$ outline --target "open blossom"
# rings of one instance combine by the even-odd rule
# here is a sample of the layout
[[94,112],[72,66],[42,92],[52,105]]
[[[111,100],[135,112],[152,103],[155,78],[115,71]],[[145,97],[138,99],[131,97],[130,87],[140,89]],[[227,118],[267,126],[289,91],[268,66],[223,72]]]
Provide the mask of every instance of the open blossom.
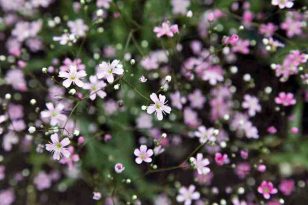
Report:
[[296,99],[294,99],[294,95],[291,93],[280,92],[278,96],[278,97],[275,98],[275,102],[278,104],[280,104],[284,106],[290,106],[295,104],[296,103]]
[[185,15],[187,13],[187,9],[190,5],[190,0],[171,0],[172,8],[173,15],[174,14],[180,14]]
[[147,111],[148,114],[152,114],[152,113],[156,112],[156,115],[158,120],[162,120],[163,118],[163,113],[168,113],[168,115],[171,111],[171,107],[167,106],[166,103],[166,97],[163,95],[159,94],[159,98],[156,93],[152,93],[150,96],[151,100],[155,103],[148,106]]
[[93,192],[93,199],[96,200],[100,200],[101,198],[101,193],[99,192]]
[[122,163],[119,163],[115,164],[114,168],[116,173],[122,173],[125,169],[124,165]]
[[177,202],[184,203],[184,205],[191,205],[193,200],[198,200],[200,197],[200,193],[197,191],[195,191],[196,187],[194,185],[190,185],[188,188],[184,187],[182,187],[179,189],[179,193],[176,198]]
[[230,36],[224,36],[223,39],[223,43],[226,45],[230,44],[231,45],[235,45],[239,39],[239,36],[237,34],[233,34]]
[[215,155],[215,161],[217,165],[221,166],[229,162],[229,159],[227,154],[217,153]]
[[210,164],[208,159],[207,158],[203,158],[203,154],[199,153],[196,156],[196,158],[193,157],[190,159],[193,165],[197,170],[198,174],[207,174],[211,171],[210,170],[207,166]]
[[63,86],[67,88],[71,86],[72,83],[77,85],[79,87],[83,87],[84,85],[84,84],[81,80],[81,78],[85,77],[87,75],[85,71],[84,70],[80,70],[78,71],[76,66],[75,65],[71,65],[73,66],[70,66],[68,71],[60,71],[59,73],[59,77],[67,79],[63,81]]
[[204,126],[200,126],[197,131],[195,131],[194,135],[199,138],[200,143],[203,143],[201,144],[208,142],[206,141],[215,142],[216,140],[217,130],[213,128],[208,128],[208,129]]
[[64,107],[64,105],[60,103],[55,106],[54,105],[53,103],[46,103],[46,106],[48,110],[45,110],[41,112],[41,117],[50,121],[50,125],[54,126],[57,125],[58,125],[66,121],[67,118],[66,115],[62,114]]
[[54,134],[50,136],[51,142],[48,144],[46,144],[46,150],[50,152],[53,152],[53,159],[58,160],[60,160],[62,156],[62,155],[67,158],[70,157],[70,153],[71,154],[66,146],[67,146],[70,144],[70,140],[67,138],[65,138],[60,141],[59,142],[59,138],[58,134]]
[[88,26],[86,25],[82,19],[78,19],[74,21],[68,21],[68,23],[67,24],[70,29],[71,33],[79,37],[82,37],[86,35],[86,31],[88,30]]
[[144,160],[144,162],[148,163],[152,162],[152,158],[151,157],[154,153],[152,149],[148,149],[146,145],[141,145],[139,149],[136,149],[134,150],[134,154],[136,157],[135,161],[137,164],[141,164]]
[[154,32],[155,32],[157,37],[159,38],[166,35],[168,37],[173,37],[174,35],[175,34],[179,32],[178,25],[176,24],[170,25],[170,22],[166,21],[165,23],[164,21],[160,27],[156,27],[154,28]]
[[272,5],[277,6],[279,6],[280,9],[288,8],[292,8],[294,4],[293,1],[294,0],[272,0]]
[[255,116],[256,112],[260,112],[261,110],[261,106],[260,106],[258,98],[255,97],[250,95],[245,95],[244,98],[244,102],[242,103],[242,107],[248,110],[249,117],[250,116]]
[[124,73],[123,65],[121,64],[119,60],[114,60],[110,63],[104,62],[104,61],[100,64],[98,65],[97,70],[97,75],[98,79],[102,79],[103,78],[107,80],[109,84],[114,82],[114,74],[121,75]]
[[89,81],[90,79],[90,83],[86,83],[83,88],[89,90],[90,90],[90,97],[88,97],[92,100],[95,100],[97,95],[101,98],[105,98],[107,94],[105,93],[107,92],[103,91],[103,88],[106,87],[106,83],[103,81],[99,81],[96,76],[90,76]]
[[263,195],[264,198],[266,199],[270,199],[271,195],[275,194],[279,191],[273,186],[272,182],[267,181],[263,181],[259,187],[258,188],[258,192]]

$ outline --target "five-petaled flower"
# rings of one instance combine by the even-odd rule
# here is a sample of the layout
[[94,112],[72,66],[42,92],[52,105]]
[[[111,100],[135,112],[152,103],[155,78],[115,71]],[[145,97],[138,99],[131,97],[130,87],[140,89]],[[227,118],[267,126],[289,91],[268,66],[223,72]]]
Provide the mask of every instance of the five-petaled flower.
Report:
[[157,37],[159,38],[166,35],[168,37],[173,37],[174,35],[175,34],[179,32],[178,25],[176,24],[170,25],[170,24],[167,20],[165,23],[164,21],[160,27],[156,27],[154,28],[154,32],[155,32]]
[[190,159],[193,165],[197,170],[198,174],[203,174],[205,175],[209,173],[210,171],[211,170],[207,167],[210,163],[208,159],[207,158],[203,158],[203,154],[199,153],[196,156],[196,158],[193,157]]
[[141,145],[139,149],[135,149],[134,151],[134,155],[136,156],[135,162],[138,164],[141,164],[144,160],[144,162],[148,163],[152,162],[152,160],[151,156],[153,155],[153,151],[152,149],[148,149],[146,145]]
[[277,6],[279,6],[280,9],[288,8],[292,8],[294,4],[293,0],[272,0],[272,5]]
[[188,188],[184,187],[182,187],[179,189],[179,193],[176,198],[177,202],[183,202],[184,204],[185,205],[191,205],[193,200],[198,200],[200,197],[200,193],[197,191],[194,190],[196,189],[194,185],[190,185]]
[[53,159],[56,160],[60,160],[62,156],[66,157],[66,158],[70,157],[70,153],[71,154],[66,146],[67,146],[71,143],[70,142],[69,138],[65,138],[60,141],[59,142],[59,138],[58,134],[54,134],[50,136],[51,142],[48,144],[46,144],[46,150],[50,152],[53,152]]
[[97,75],[98,79],[102,79],[103,78],[107,80],[109,84],[114,82],[114,74],[121,75],[124,73],[123,65],[121,64],[119,60],[114,60],[110,63],[104,62],[104,61],[100,64],[98,65],[97,70]]
[[267,181],[263,181],[259,187],[258,188],[258,192],[263,195],[264,198],[266,199],[270,199],[270,196],[277,193],[279,191],[273,186],[272,182]]
[[150,96],[151,100],[155,103],[148,106],[147,111],[148,114],[152,114],[152,113],[156,112],[156,115],[158,120],[162,120],[163,118],[163,113],[168,113],[168,115],[171,111],[171,107],[167,106],[166,103],[166,97],[163,95],[159,94],[159,98],[156,93],[152,93]]
[[57,125],[58,125],[66,121],[67,119],[66,115],[62,114],[64,107],[64,105],[60,103],[55,106],[54,105],[53,103],[46,103],[46,106],[48,110],[45,110],[41,112],[41,116],[43,119],[50,120],[50,125],[54,126]]
[[63,81],[63,86],[67,88],[71,86],[72,83],[77,85],[79,87],[83,87],[84,85],[84,83],[80,79],[88,75],[86,73],[84,70],[78,70],[77,67],[78,66],[72,65],[68,68],[70,69],[66,72],[67,71],[60,71],[59,73],[59,77],[67,79]]
[[291,93],[280,92],[278,96],[278,97],[275,98],[275,102],[278,104],[280,104],[284,106],[290,106],[295,104],[296,103],[296,99],[295,99],[293,94]]
[[217,133],[216,129],[212,128],[208,128],[208,130],[205,126],[201,126],[197,128],[199,129],[198,130],[194,132],[194,135],[199,138],[200,143],[203,143],[201,144],[208,142],[206,141],[215,142],[216,140]]
[[86,83],[83,88],[89,90],[90,90],[90,94],[89,98],[92,100],[95,100],[97,95],[101,98],[105,98],[107,94],[106,93],[103,89],[105,86],[106,88],[106,83],[103,81],[98,80],[96,76],[90,76],[89,81],[90,79],[90,83]]

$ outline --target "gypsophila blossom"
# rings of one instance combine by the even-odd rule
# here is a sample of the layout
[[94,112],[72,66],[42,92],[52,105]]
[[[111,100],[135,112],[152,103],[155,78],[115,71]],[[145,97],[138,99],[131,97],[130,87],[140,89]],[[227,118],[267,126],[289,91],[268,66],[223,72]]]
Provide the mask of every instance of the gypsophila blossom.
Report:
[[61,103],[55,105],[52,103],[46,103],[46,106],[48,110],[45,110],[41,112],[41,116],[44,120],[48,120],[50,124],[50,125],[55,126],[55,125],[59,125],[66,121],[67,119],[66,115],[62,114],[64,109],[64,105]]
[[153,154],[154,153],[152,149],[148,149],[146,145],[141,145],[139,149],[135,149],[134,152],[135,157],[136,155],[135,161],[137,164],[141,164],[143,161],[147,163],[148,163],[152,162],[152,158],[151,158]]
[[249,117],[250,116],[255,116],[257,112],[260,112],[261,110],[261,106],[260,106],[258,98],[255,97],[250,95],[245,95],[244,98],[244,102],[243,100],[242,106],[243,108],[248,110]]
[[45,145],[46,146],[46,150],[53,153],[53,159],[56,160],[60,160],[62,156],[68,158],[71,154],[66,146],[67,146],[70,144],[70,140],[68,138],[64,138],[60,141],[59,142],[59,138],[58,134],[54,134],[50,136],[51,141],[50,143]]
[[200,193],[198,191],[194,191],[196,190],[196,187],[194,185],[190,185],[187,189],[187,187],[182,187],[179,189],[179,193],[176,198],[177,202],[182,203],[185,205],[191,205],[194,200],[198,200],[200,197]]
[[210,163],[208,159],[207,158],[203,158],[203,154],[199,153],[196,156],[196,158],[193,157],[190,159],[193,165],[196,169],[199,175],[200,174],[208,174],[210,171],[211,170],[207,167]]
[[93,192],[93,197],[91,197],[95,200],[100,200],[101,198],[102,197],[100,192]]
[[109,84],[114,82],[114,74],[118,75],[122,75],[124,72],[123,66],[120,62],[119,60],[113,60],[111,63],[103,62],[97,66],[97,75],[98,79],[102,79],[102,78],[107,80]]
[[157,37],[159,38],[165,36],[169,37],[173,37],[175,34],[179,32],[179,29],[177,24],[175,24],[171,25],[170,22],[166,21],[165,23],[164,21],[160,27],[155,27],[153,31],[155,32]]
[[275,98],[275,102],[278,104],[280,104],[284,106],[290,106],[295,104],[296,103],[296,99],[295,99],[293,94],[292,93],[280,92],[278,96]]
[[200,143],[202,143],[203,144],[207,142],[207,141],[214,142],[216,141],[217,131],[216,129],[212,128],[207,128],[204,126],[200,126],[199,128],[198,126],[198,130],[194,132],[194,135],[198,138],[199,138]]
[[263,181],[258,188],[258,191],[261,195],[262,194],[265,199],[270,199],[271,195],[275,194],[279,191],[273,186],[272,182],[267,181]]
[[150,114],[154,113],[155,111],[158,120],[162,120],[163,118],[163,114],[166,113],[170,114],[171,110],[171,107],[167,106],[166,103],[166,97],[163,95],[159,94],[159,98],[156,93],[152,93],[150,96],[151,100],[155,103],[150,105],[147,108],[147,113]]
[[98,80],[96,76],[90,76],[89,78],[90,82],[85,84],[83,87],[85,89],[90,91],[89,97],[91,100],[95,100],[96,98],[96,96],[98,96],[103,99],[104,98],[105,98],[107,94],[103,89],[105,86],[106,88],[106,83],[103,81]]
[[66,79],[62,82],[63,86],[67,88],[71,86],[71,84],[74,84],[78,86],[78,87],[82,87],[84,86],[84,82],[81,79],[87,76],[86,72],[84,70],[80,70],[78,71],[76,66],[75,65],[71,65],[68,71],[60,71],[59,73],[59,77]]
[[116,173],[122,173],[125,169],[124,165],[121,163],[117,163],[116,165],[115,163],[114,169]]

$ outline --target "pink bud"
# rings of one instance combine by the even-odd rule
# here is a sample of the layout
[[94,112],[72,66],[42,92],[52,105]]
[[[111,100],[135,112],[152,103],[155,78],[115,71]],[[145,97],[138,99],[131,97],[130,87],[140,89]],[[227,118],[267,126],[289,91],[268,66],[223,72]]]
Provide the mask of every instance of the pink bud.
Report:
[[81,145],[85,142],[85,140],[83,136],[80,136],[78,139],[78,144]]
[[267,131],[271,134],[275,134],[277,131],[277,129],[273,126],[269,126],[271,127],[268,127]]
[[292,127],[291,129],[291,133],[294,134],[298,134],[299,133],[299,129],[296,127]]
[[249,155],[248,151],[244,150],[242,150],[241,149],[240,154],[242,158],[243,159],[247,159]]
[[266,165],[262,164],[258,165],[258,168],[257,168],[259,172],[265,172],[266,170]]

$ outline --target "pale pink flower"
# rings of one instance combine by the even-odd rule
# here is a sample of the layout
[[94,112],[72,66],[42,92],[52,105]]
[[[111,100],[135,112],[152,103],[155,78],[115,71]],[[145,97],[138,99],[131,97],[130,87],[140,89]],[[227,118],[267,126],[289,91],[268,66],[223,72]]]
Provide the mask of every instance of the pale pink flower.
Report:
[[202,76],[202,80],[207,81],[211,84],[209,85],[215,85],[219,82],[223,81],[224,79],[223,75],[223,71],[221,67],[219,66],[211,66],[203,71]]
[[286,196],[292,195],[290,194],[294,191],[295,187],[295,183],[294,180],[290,179],[291,180],[285,179],[284,181],[283,179],[279,185],[279,190]]
[[71,154],[66,146],[67,146],[70,144],[70,140],[67,138],[65,138],[60,141],[59,142],[59,138],[58,134],[52,134],[50,140],[51,138],[51,142],[50,143],[45,145],[46,146],[46,150],[50,152],[53,152],[53,159],[56,160],[60,160],[62,156],[66,157],[66,158],[70,157]]
[[93,199],[96,200],[100,200],[101,198],[102,197],[100,192],[93,192]]
[[15,200],[15,195],[13,189],[8,189],[4,190],[1,190],[0,193],[0,205],[9,205],[13,204],[13,203]]
[[66,115],[62,114],[62,113],[64,109],[64,105],[60,103],[55,106],[54,105],[53,103],[46,103],[46,106],[48,110],[45,110],[41,112],[41,117],[44,119],[49,120],[50,124],[50,125],[55,126],[55,125],[59,125],[67,120],[67,119]]
[[147,111],[148,114],[152,114],[152,113],[156,112],[156,115],[158,120],[162,120],[163,119],[163,115],[164,113],[168,113],[168,115],[171,111],[171,107],[167,106],[166,103],[166,97],[163,95],[159,94],[159,98],[156,93],[152,93],[150,96],[151,100],[155,103],[148,106]]
[[115,164],[114,168],[116,173],[122,173],[125,169],[124,165],[122,163],[119,163]]
[[51,180],[50,176],[43,171],[42,172],[38,172],[40,173],[34,178],[34,184],[35,184],[37,189],[40,191],[47,189],[51,187],[52,180]]
[[275,102],[278,104],[280,104],[284,106],[290,106],[295,104],[296,103],[296,99],[295,99],[293,94],[292,93],[280,92],[278,96],[275,98]]
[[270,199],[271,195],[275,194],[279,191],[273,186],[272,182],[267,181],[263,181],[259,187],[258,188],[258,192],[263,195],[264,198],[266,199]]
[[272,0],[272,5],[277,6],[279,6],[280,9],[288,8],[292,8],[294,4],[293,1],[294,0]]
[[154,28],[154,32],[155,32],[157,37],[159,38],[166,35],[168,37],[173,37],[174,35],[175,34],[179,32],[178,25],[176,24],[170,25],[170,22],[166,21],[165,23],[164,21],[160,27],[156,27]]
[[63,86],[67,88],[71,86],[72,83],[77,85],[79,87],[83,87],[84,85],[84,83],[80,80],[87,75],[85,71],[84,70],[80,70],[78,71],[76,66],[75,65],[71,65],[73,66],[70,66],[68,71],[60,71],[59,73],[59,77],[66,79],[66,80],[63,81]]
[[136,120],[136,124],[137,124],[136,126],[141,129],[151,128],[153,126],[152,122],[152,118],[147,114],[146,113],[142,113]]
[[194,135],[198,138],[199,138],[200,143],[204,144],[205,143],[208,141],[213,142],[217,141],[216,140],[216,134],[217,136],[216,132],[218,132],[213,128],[208,128],[208,130],[205,126],[202,126],[198,127],[198,130],[194,132]]
[[171,2],[172,6],[172,10],[173,14],[178,14],[185,15],[187,13],[187,9],[190,5],[190,0],[172,0]]
[[178,91],[175,92],[171,94],[170,93],[171,102],[172,106],[177,108],[178,109],[182,109],[183,105],[186,101],[186,98],[180,95],[182,94]]
[[243,108],[248,110],[249,117],[250,116],[255,116],[256,112],[260,112],[261,110],[261,106],[260,106],[258,98],[254,97],[255,96],[247,95],[247,93],[244,97],[244,103],[243,101],[242,106]]
[[261,24],[259,28],[259,32],[265,36],[268,37],[274,36],[273,35],[276,31],[278,29],[276,25],[272,23],[268,23],[266,24]]
[[193,200],[198,200],[200,197],[200,193],[197,191],[195,191],[196,187],[194,185],[190,185],[188,188],[184,187],[182,187],[179,189],[179,193],[176,198],[177,202],[184,203],[184,205],[191,205]]
[[67,24],[70,29],[71,33],[79,37],[81,37],[85,36],[87,31],[88,31],[89,28],[88,27],[84,22],[82,19],[77,19],[74,21],[68,21],[68,23]]
[[193,165],[197,170],[198,174],[208,174],[210,171],[211,170],[207,167],[210,163],[208,159],[207,158],[203,158],[203,154],[199,153],[196,156],[196,158],[193,157],[190,159]]
[[114,82],[114,74],[118,75],[122,75],[124,72],[123,66],[120,62],[119,60],[114,60],[110,63],[104,62],[104,61],[100,64],[98,65],[97,70],[97,75],[98,79],[102,79],[103,78],[107,80],[109,84]]
[[110,6],[110,2],[111,4],[112,0],[97,0],[96,3],[97,8],[98,7],[102,7],[106,9],[108,9]]
[[193,93],[189,94],[188,98],[190,102],[192,108],[202,109],[204,104],[206,100],[206,99],[202,93],[201,91],[202,90],[196,89]]
[[245,40],[239,39],[234,45],[232,48],[232,51],[235,52],[243,54],[248,54],[249,52],[249,46],[250,44],[248,40]]
[[235,45],[239,39],[239,36],[237,34],[233,34],[229,37],[230,36],[224,36],[222,41],[224,41],[222,42],[226,45],[230,44],[231,45]]
[[148,149],[146,145],[141,145],[139,149],[136,149],[134,150],[134,154],[136,157],[135,161],[137,164],[141,164],[144,160],[144,162],[148,163],[152,162],[152,158],[151,157],[154,153],[152,149]]
[[88,97],[92,100],[95,100],[97,95],[101,98],[105,98],[107,94],[106,93],[103,89],[105,86],[106,88],[106,83],[102,81],[99,81],[96,76],[90,76],[89,81],[90,79],[90,83],[86,83],[83,88],[87,90],[90,90],[90,97]]
[[289,15],[283,23],[282,23],[280,27],[284,30],[286,31],[288,37],[292,37],[294,36],[301,35],[303,32],[302,28],[304,27],[304,22],[303,22],[300,20],[294,18],[290,16]]

